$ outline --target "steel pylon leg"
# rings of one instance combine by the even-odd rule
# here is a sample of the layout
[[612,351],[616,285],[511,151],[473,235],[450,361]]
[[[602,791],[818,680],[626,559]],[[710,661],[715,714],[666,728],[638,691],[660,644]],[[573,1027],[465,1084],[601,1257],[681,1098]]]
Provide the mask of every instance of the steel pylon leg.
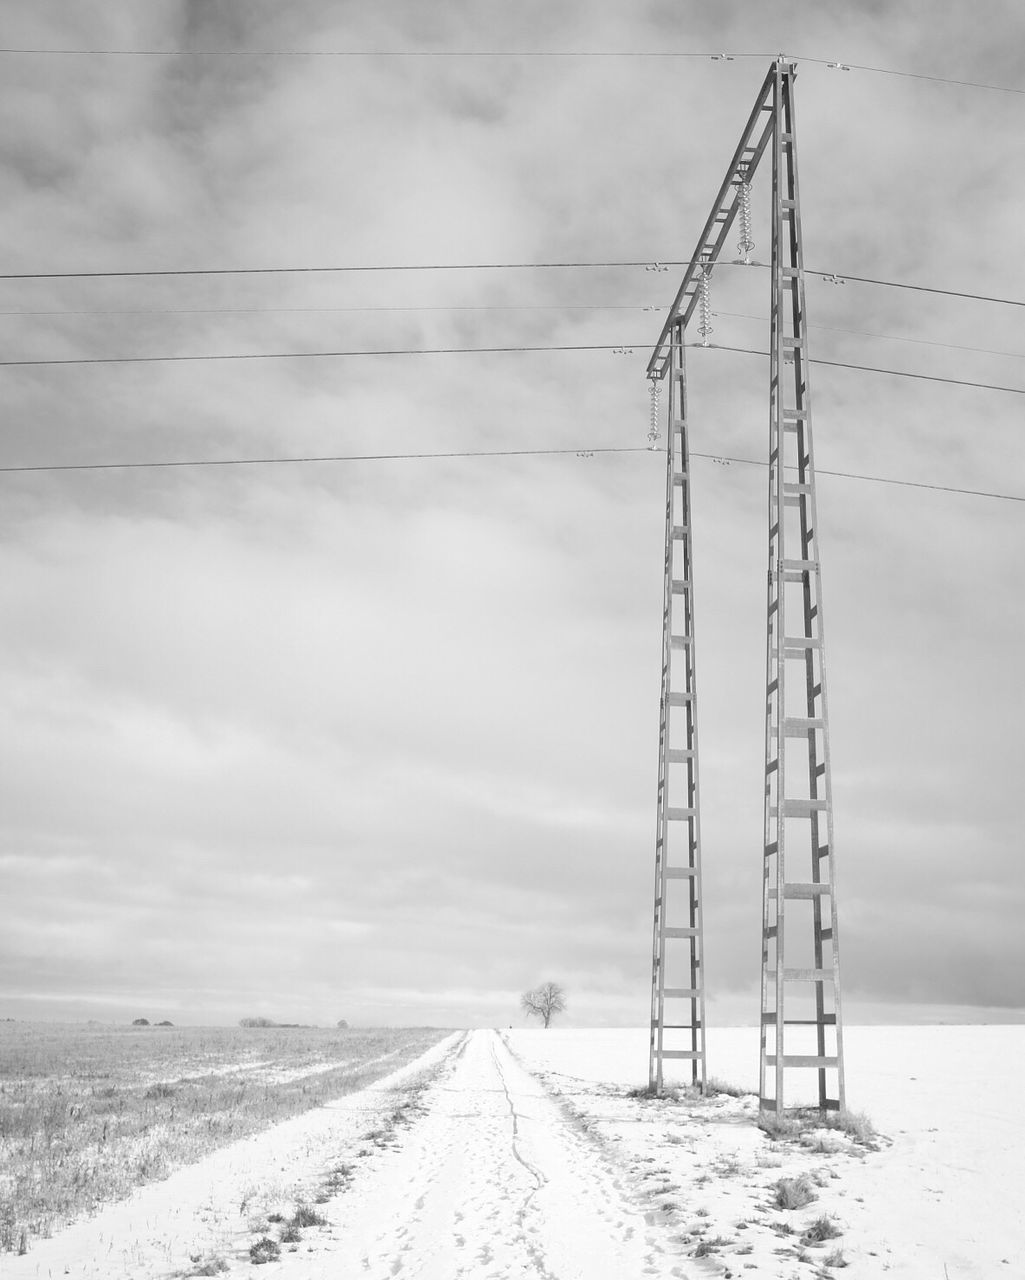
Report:
[[658,1093],[663,1090],[665,1062],[680,1059],[690,1062],[691,1083],[706,1086],[704,964],[701,894],[701,860],[692,538],[684,327],[681,322],[673,332],[668,417],[662,676],[660,714],[649,1088]]
[[833,817],[826,689],[825,650],[815,486],[806,308],[793,97],[794,67],[777,61],[773,91],[772,237],[769,450],[767,666],[760,1062],[760,1108],[782,1114],[790,1087],[811,1076],[816,1085],[799,1099],[827,1110],[845,1107]]

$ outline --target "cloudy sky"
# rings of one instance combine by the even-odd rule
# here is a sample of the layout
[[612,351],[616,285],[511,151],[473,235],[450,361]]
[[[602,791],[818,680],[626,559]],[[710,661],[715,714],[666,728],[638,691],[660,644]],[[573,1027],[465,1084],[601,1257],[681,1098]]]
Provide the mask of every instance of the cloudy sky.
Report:
[[[517,1021],[519,992],[547,977],[565,983],[575,1023],[644,1024],[648,1010],[662,580],[663,458],[648,452],[645,364],[682,269],[595,267],[2,280],[3,435],[0,480],[0,864],[5,892],[0,1016],[233,1022],[246,1013],[296,1020],[484,1025]],[[812,269],[1025,300],[1021,227],[1025,20],[1019,4],[902,3],[719,3],[659,0],[356,2],[244,0],[10,0],[0,5],[6,49],[178,51],[182,56],[0,53],[2,274],[519,263],[687,260],[772,56],[798,57],[797,113],[807,265]],[[1022,839],[1025,502],[821,475],[819,493],[845,989],[849,1019],[1013,1017],[1025,1006]],[[707,962],[712,1018],[757,1020],[764,669],[765,467],[703,459],[694,460]],[[1025,497],[1020,394],[818,366],[813,374],[820,469]],[[809,278],[812,354],[830,360],[1025,389],[1025,312],[1019,307]],[[766,360],[700,349],[690,355],[694,451],[756,462],[766,456]],[[756,268],[715,275],[715,341],[765,349],[768,273]],[[119,357],[593,344],[613,350],[44,365],[16,362]],[[85,464],[551,449],[568,454],[109,470],[16,470]],[[767,173],[755,187],[755,258],[767,258]],[[928,76],[1012,87],[1017,93],[943,83]]]

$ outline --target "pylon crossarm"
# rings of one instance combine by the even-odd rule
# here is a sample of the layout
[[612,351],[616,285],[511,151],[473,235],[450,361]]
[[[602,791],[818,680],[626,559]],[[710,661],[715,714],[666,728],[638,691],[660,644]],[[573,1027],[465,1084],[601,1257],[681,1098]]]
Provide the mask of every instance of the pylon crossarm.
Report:
[[710,272],[717,262],[742,204],[743,186],[749,185],[774,130],[773,91],[776,68],[774,63],[762,86],[710,213],[647,366],[647,377],[663,380],[670,366],[673,326],[681,320],[685,328],[698,304],[702,276]]

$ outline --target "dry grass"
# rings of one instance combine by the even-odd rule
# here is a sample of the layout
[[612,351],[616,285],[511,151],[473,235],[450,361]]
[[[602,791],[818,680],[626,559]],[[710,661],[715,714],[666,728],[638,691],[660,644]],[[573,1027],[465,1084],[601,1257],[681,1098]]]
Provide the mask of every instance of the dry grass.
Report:
[[[759,1114],[757,1125],[773,1140],[799,1140],[817,1130],[829,1130],[846,1135],[856,1145],[872,1150],[878,1149],[878,1135],[871,1121],[864,1113],[847,1111],[821,1113],[817,1108],[796,1108],[777,1116],[774,1112],[764,1111]],[[817,1139],[821,1151],[835,1150],[840,1148],[829,1146],[828,1135]]]
[[786,1210],[793,1210],[801,1208],[813,1202],[817,1197],[812,1181],[807,1175],[802,1174],[795,1178],[781,1177],[775,1185],[774,1202],[778,1208]]
[[369,1030],[84,1027],[1,1023],[0,1038],[0,1250],[26,1252],[34,1236],[48,1235],[65,1223],[201,1157],[215,1149],[365,1085],[419,1055],[445,1033],[434,1029]]

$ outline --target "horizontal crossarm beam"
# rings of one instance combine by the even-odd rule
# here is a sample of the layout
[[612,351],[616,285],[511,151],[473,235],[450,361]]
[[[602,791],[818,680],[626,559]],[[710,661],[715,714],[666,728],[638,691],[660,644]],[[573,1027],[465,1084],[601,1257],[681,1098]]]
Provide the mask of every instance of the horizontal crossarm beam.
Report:
[[663,379],[670,365],[671,330],[681,318],[685,328],[697,304],[701,275],[706,268],[710,271],[717,261],[737,214],[741,181],[750,181],[772,135],[774,124],[772,96],[776,68],[774,63],[766,77],[682,281],[647,367],[647,377]]

